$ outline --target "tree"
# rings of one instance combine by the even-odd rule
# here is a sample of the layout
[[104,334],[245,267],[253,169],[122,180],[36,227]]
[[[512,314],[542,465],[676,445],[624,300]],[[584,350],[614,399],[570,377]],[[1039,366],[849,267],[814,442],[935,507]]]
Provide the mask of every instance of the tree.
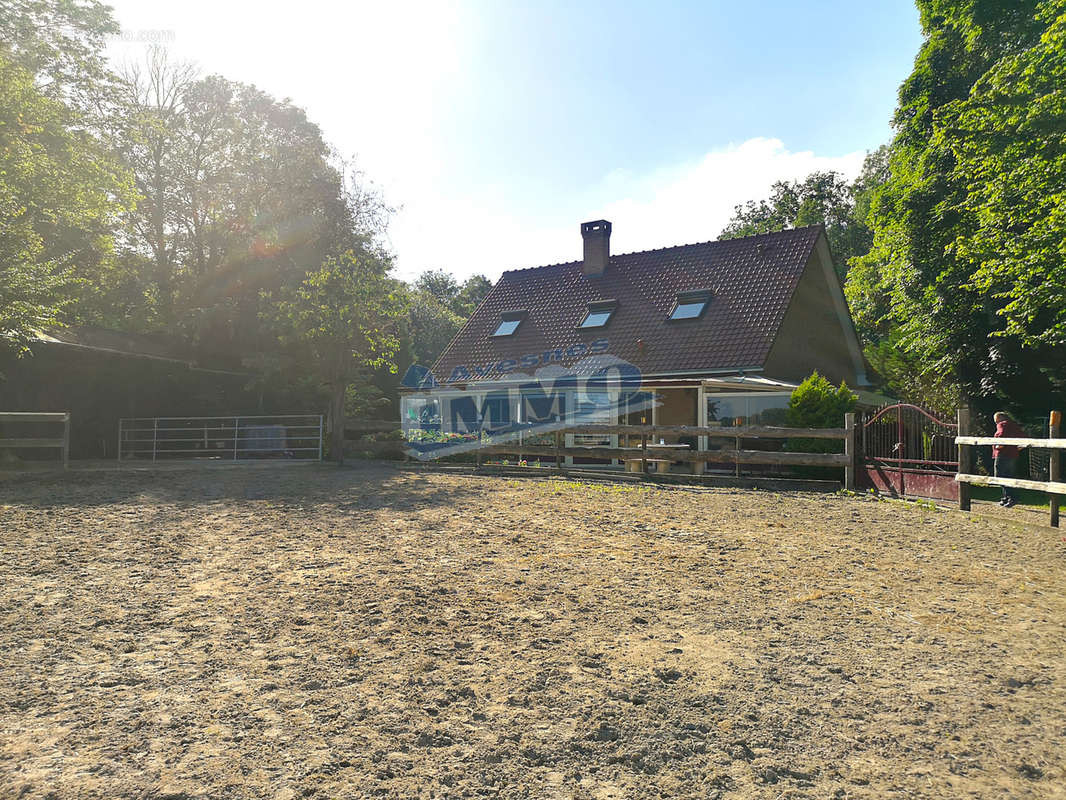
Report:
[[33,74],[0,52],[0,336],[22,354],[35,332],[61,323],[63,309],[71,302],[70,290],[84,280],[85,265],[99,262],[110,250],[109,234],[122,197],[129,195],[122,172],[107,157],[91,134],[78,128],[78,115],[60,100],[46,96],[36,87]]
[[402,284],[389,277],[390,262],[368,251],[357,252],[350,250],[338,257],[329,257],[295,288],[284,287],[273,296],[266,294],[267,314],[280,333],[280,341],[287,357],[284,366],[290,377],[301,377],[314,385],[328,398],[332,428],[330,453],[333,459],[342,464],[347,399],[371,382],[371,371],[385,366],[395,371],[394,357],[399,347],[397,332],[399,321],[405,311]]
[[996,305],[995,312],[1002,322],[1001,335],[1016,338],[1026,347],[1061,349],[1066,343],[1066,92],[1066,2],[1042,3],[1035,17],[1047,27],[1030,47],[1002,58],[976,81],[966,98],[945,104],[934,116],[938,146],[950,150],[955,161],[953,178],[968,187],[958,209],[968,222],[949,247],[970,277],[971,288]]
[[847,292],[859,325],[890,341],[929,385],[956,386],[984,410],[1005,403],[1022,411],[1044,409],[1054,393],[1066,390],[1059,365],[1066,363],[1063,317],[1063,155],[1063,0],[1023,0],[1009,4],[988,0],[919,0],[924,39],[912,72],[900,88],[889,180],[873,196],[870,215],[875,231],[873,248],[853,269]]
[[107,113],[112,76],[107,67],[104,49],[106,37],[120,31],[110,8],[97,0],[0,0],[0,50],[6,51],[6,56],[30,73],[37,89],[46,97],[60,102],[80,115],[83,119],[93,117],[100,123],[100,116]]
[[357,178],[346,180],[343,165],[325,142],[319,128],[298,108],[251,87],[214,76],[199,78],[190,67],[172,62],[163,50],[151,50],[146,63],[126,69],[120,82],[126,126],[118,138],[122,154],[133,169],[142,200],[136,211],[128,216],[123,251],[130,262],[142,262],[143,293],[158,327],[185,336],[204,347],[233,354],[251,353],[277,338],[261,315],[261,293],[301,284],[311,265],[321,264],[328,254],[368,248],[388,213],[377,195]]
[[410,338],[410,350],[414,363],[431,366],[492,288],[491,282],[483,275],[474,275],[461,284],[448,272],[441,270],[430,270],[422,273],[411,285],[407,331]]
[[443,270],[426,270],[413,282],[414,291],[434,297],[442,306],[449,306],[457,296],[460,288],[454,276]]
[[464,320],[470,316],[492,288],[492,284],[484,275],[478,274],[459,284],[453,275],[443,270],[429,270],[423,272],[411,286],[416,293],[432,297],[442,306]]
[[485,275],[477,274],[464,281],[451,305],[451,310],[460,317],[467,319],[471,316],[492,289],[493,285]]
[[411,356],[414,363],[429,367],[433,364],[454,337],[463,324],[463,318],[456,314],[433,294],[415,289],[409,293],[409,305],[407,329],[411,340]]
[[851,259],[868,251],[872,235],[866,223],[869,192],[882,173],[885,159],[885,147],[867,154],[862,174],[850,185],[839,172],[813,172],[802,181],[773,183],[770,198],[735,206],[733,217],[719,237],[726,239],[777,231],[787,228],[821,224],[825,226],[837,273],[843,280]]

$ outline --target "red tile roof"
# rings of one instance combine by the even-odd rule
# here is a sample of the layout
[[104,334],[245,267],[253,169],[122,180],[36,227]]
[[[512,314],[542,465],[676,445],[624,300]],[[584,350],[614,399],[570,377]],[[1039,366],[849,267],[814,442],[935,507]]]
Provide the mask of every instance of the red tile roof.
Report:
[[[523,356],[608,339],[607,352],[637,366],[644,375],[681,372],[693,373],[759,367],[764,363],[802,273],[823,230],[820,225],[743,238],[686,245],[612,256],[602,276],[584,276],[581,261],[505,272],[490,293],[438,359],[432,371],[439,381],[447,382],[458,366],[483,369],[478,377],[495,378],[503,375],[493,364],[508,359],[520,360]],[[709,289],[713,296],[704,314],[696,320],[669,321],[679,292]],[[578,329],[590,302],[615,299],[619,304],[605,328]],[[513,336],[493,337],[502,313],[521,309],[529,312]],[[564,356],[560,364],[566,367],[582,359],[582,355]],[[519,367],[519,371],[531,374],[535,368]]]

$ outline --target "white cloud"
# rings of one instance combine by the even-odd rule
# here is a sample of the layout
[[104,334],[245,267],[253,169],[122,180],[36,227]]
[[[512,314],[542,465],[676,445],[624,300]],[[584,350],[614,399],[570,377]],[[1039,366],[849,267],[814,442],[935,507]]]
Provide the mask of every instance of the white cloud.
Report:
[[[799,179],[816,170],[837,170],[850,179],[858,173],[865,155],[862,151],[834,157],[820,156],[810,151],[790,152],[778,138],[755,138],[712,151],[697,161],[670,166],[642,175],[619,170],[607,175],[577,203],[562,204],[552,219],[528,219],[505,208],[479,207],[469,199],[425,196],[407,202],[393,223],[392,238],[400,274],[408,278],[427,268],[443,268],[463,277],[480,271],[495,280],[503,270],[576,260],[581,254],[579,223],[600,217],[613,221],[612,252],[621,253],[715,239],[738,204],[766,197],[774,181]],[[572,219],[558,218],[564,212],[574,214]]]

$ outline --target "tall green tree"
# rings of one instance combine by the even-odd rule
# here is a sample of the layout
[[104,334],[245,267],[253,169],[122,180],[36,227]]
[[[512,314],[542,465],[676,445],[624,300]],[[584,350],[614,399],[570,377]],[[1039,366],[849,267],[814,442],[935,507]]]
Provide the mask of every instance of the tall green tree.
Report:
[[413,290],[417,293],[435,298],[439,304],[464,320],[469,317],[492,288],[492,284],[484,275],[476,274],[460,284],[451,273],[440,269],[424,271],[412,284]]
[[0,0],[0,46],[9,58],[31,74],[37,89],[47,98],[61,102],[83,118],[101,122],[101,117],[110,111],[110,92],[114,77],[108,68],[104,51],[107,37],[120,31],[110,8],[98,0]]
[[120,82],[126,126],[118,137],[123,157],[132,167],[142,201],[128,218],[122,252],[130,264],[140,261],[143,293],[158,328],[186,336],[204,348],[225,353],[248,353],[269,345],[276,337],[262,326],[260,293],[298,285],[328,254],[367,247],[378,232],[363,229],[381,222],[379,198],[358,182],[345,181],[344,167],[325,142],[319,129],[300,109],[251,87],[214,76],[200,78],[188,67],[171,60],[163,50],[153,50],[144,64],[126,69]]
[[954,385],[981,408],[1005,403],[1020,411],[1043,409],[1055,392],[1064,392],[1062,365],[1066,363],[1063,320],[1063,180],[1063,0],[918,0],[924,37],[913,71],[900,88],[889,179],[873,198],[870,217],[875,231],[874,245],[849,276],[848,296],[860,327],[881,334],[880,346],[892,347],[930,384]]
[[410,342],[410,354],[414,363],[431,366],[492,288],[492,284],[484,275],[476,274],[460,284],[451,273],[442,270],[429,270],[422,273],[410,286],[407,332]]
[[390,262],[369,251],[348,251],[340,256],[328,258],[296,287],[284,287],[272,295],[266,294],[267,307],[264,312],[278,331],[285,358],[281,363],[288,379],[302,378],[328,399],[331,423],[331,457],[339,463],[343,462],[344,429],[348,402],[357,398],[362,390],[373,383],[373,372],[382,368],[397,369],[394,359],[399,347],[398,328],[406,308],[402,284],[389,276]]
[[411,342],[411,356],[414,363],[429,366],[433,364],[463,325],[464,319],[455,313],[436,296],[427,292],[414,289],[409,292],[409,308],[407,320],[407,329]]
[[0,51],[0,337],[23,353],[35,332],[61,323],[64,310],[87,281],[86,266],[99,263],[110,254],[110,233],[129,188],[122,170],[108,157],[92,134],[79,127],[79,115],[61,100],[41,93],[33,74]]
[[489,279],[481,274],[476,274],[464,281],[451,305],[451,309],[464,320],[470,317],[492,289],[493,285]]
[[867,155],[862,172],[855,182],[850,183],[839,173],[832,171],[814,172],[801,181],[778,181],[773,184],[769,198],[736,206],[731,220],[719,237],[727,239],[777,231],[787,228],[824,224],[838,275],[844,279],[851,259],[868,251],[873,237],[866,220],[869,202],[868,195],[882,173],[887,150],[883,147]]
[[103,53],[105,37],[118,30],[108,7],[94,1],[70,2],[62,0],[0,0],[0,332],[23,353],[34,332],[76,318],[80,298],[102,282],[113,265],[113,235],[119,213],[130,206],[132,192],[127,171],[110,153],[105,130],[113,85]]

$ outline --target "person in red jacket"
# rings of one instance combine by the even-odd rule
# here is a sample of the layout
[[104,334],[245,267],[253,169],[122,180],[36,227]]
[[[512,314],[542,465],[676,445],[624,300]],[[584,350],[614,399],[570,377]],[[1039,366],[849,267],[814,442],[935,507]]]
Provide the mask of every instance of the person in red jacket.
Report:
[[[1018,458],[1020,454],[1020,447],[1013,445],[995,445],[993,449],[995,476],[1009,478],[1015,477]],[[995,412],[994,418],[996,425],[995,438],[1024,438],[1024,432],[1020,426],[1010,418],[1006,412]],[[1002,489],[1003,495],[999,505],[1010,507],[1016,503],[1014,492],[1011,488],[1004,486]]]

